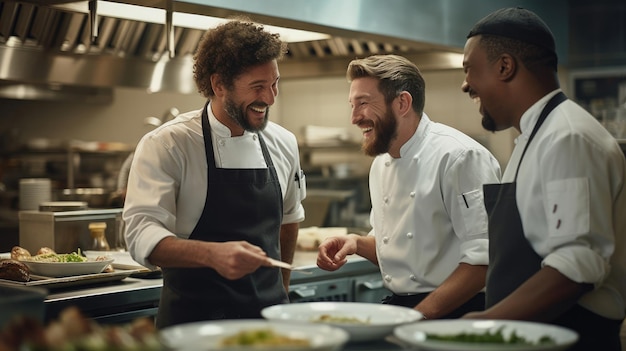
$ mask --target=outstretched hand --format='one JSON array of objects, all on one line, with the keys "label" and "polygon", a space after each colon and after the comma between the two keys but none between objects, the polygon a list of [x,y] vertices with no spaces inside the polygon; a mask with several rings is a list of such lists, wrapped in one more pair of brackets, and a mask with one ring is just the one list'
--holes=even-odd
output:
[{"label": "outstretched hand", "polygon": [[326,239],[319,245],[318,249],[317,266],[322,269],[330,271],[336,270],[343,266],[347,261],[347,256],[356,253],[357,246],[356,241],[348,236],[338,236],[334,237],[330,237]]}]

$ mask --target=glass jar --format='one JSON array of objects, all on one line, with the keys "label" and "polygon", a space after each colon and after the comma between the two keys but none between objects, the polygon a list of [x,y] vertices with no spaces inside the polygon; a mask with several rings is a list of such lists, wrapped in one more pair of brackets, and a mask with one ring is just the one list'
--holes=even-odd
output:
[{"label": "glass jar", "polygon": [[93,222],[89,224],[89,228],[91,235],[93,239],[92,243],[91,250],[98,251],[110,251],[110,246],[106,238],[105,233],[107,226],[106,222]]}]

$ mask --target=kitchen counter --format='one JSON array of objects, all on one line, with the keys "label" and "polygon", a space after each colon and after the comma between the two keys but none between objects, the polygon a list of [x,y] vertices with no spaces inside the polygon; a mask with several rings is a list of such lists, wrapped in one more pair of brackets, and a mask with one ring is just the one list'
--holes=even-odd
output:
[{"label": "kitchen counter", "polygon": [[[47,323],[58,318],[60,312],[70,306],[77,306],[88,317],[100,323],[126,323],[137,318],[147,316],[155,316],[158,308],[158,303],[163,282],[162,278],[154,278],[150,279],[135,277],[128,277],[122,280],[87,286],[73,287],[51,290],[44,301],[45,309],[45,322]],[[317,252],[304,252],[298,251],[294,258],[294,265],[308,268],[310,274],[296,271],[292,272],[291,285],[296,286],[306,285],[321,280],[347,280],[344,278],[367,274],[378,273],[378,268],[370,262],[360,257],[350,257],[348,263],[338,271],[332,272],[323,271],[315,265]],[[404,350],[400,346],[383,340],[374,342],[354,343],[347,344],[342,351],[387,351]]]},{"label": "kitchen counter", "polygon": [[[132,277],[128,277],[122,280],[86,286],[80,286],[51,290],[45,300],[45,316],[46,322],[55,319],[64,308],[74,305],[78,307],[88,316],[104,323],[113,323],[123,320],[130,320],[142,316],[151,316],[156,315],[163,279],[147,279]],[[370,262],[358,257],[351,257],[346,265],[339,270],[334,272],[323,271],[315,265],[317,252],[302,252],[298,251],[294,258],[294,265],[306,267],[308,272],[292,271],[290,285],[296,285],[305,284],[317,281],[331,279],[341,279],[347,277],[378,272],[378,268]]]},{"label": "kitchen counter", "polygon": [[353,255],[348,257],[348,262],[338,270],[332,272],[323,270],[317,267],[316,263],[317,257],[317,251],[296,251],[293,262],[293,266],[298,267],[307,268],[308,273],[297,271],[292,271],[290,282],[291,285],[326,279],[333,279],[370,273],[379,273],[378,267],[360,256]]},{"label": "kitchen counter", "polygon": [[44,301],[46,322],[57,319],[61,311],[70,306],[76,306],[87,316],[101,323],[115,323],[129,321],[140,317],[156,315],[162,286],[162,279],[147,279],[128,277],[120,281],[94,285],[54,290],[50,291]]}]

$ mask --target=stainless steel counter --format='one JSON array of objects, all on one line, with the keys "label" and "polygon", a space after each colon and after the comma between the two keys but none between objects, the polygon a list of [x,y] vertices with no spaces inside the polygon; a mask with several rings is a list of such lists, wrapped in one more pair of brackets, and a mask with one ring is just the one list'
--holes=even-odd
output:
[{"label": "stainless steel counter", "polygon": [[[46,322],[56,319],[61,311],[70,306],[77,306],[87,316],[101,323],[126,323],[142,316],[155,316],[158,308],[158,303],[163,281],[159,279],[146,279],[129,277],[120,281],[110,282],[102,284],[54,290],[49,293],[44,301]],[[294,260],[295,266],[306,266],[313,273],[292,272],[291,286],[302,286],[320,281],[337,281],[348,280],[357,276],[378,273],[378,268],[367,260],[355,257],[350,258],[348,263],[338,271],[330,272],[320,270],[315,264],[316,253],[298,252]],[[391,351],[404,350],[401,346],[383,340],[372,342],[350,343],[345,346],[342,351]]]},{"label": "stainless steel counter", "polygon": [[292,271],[290,283],[292,285],[322,280],[356,276],[371,273],[378,273],[379,271],[378,267],[370,262],[356,255],[350,256],[347,263],[337,271],[331,272],[320,269],[316,266],[317,252],[297,251],[294,257],[293,265],[297,267],[306,267],[310,273],[305,273],[297,271]]},{"label": "stainless steel counter", "polygon": [[[129,277],[120,281],[101,283],[96,285],[71,287],[50,291],[44,302],[45,306],[45,321],[56,319],[62,310],[70,306],[77,306],[88,316],[103,323],[114,323],[131,320],[141,316],[152,316],[156,315],[163,279],[145,279]],[[307,267],[310,274],[296,271],[292,272],[290,284],[294,286],[312,285],[316,282],[331,280],[338,281],[345,280],[349,277],[378,273],[378,268],[370,262],[358,257],[352,257],[346,265],[339,270],[334,272],[324,271],[315,266],[316,252],[298,252],[294,259],[294,265]]]},{"label": "stainless steel counter", "polygon": [[124,280],[95,285],[61,289],[51,291],[44,301],[46,322],[56,319],[62,310],[70,306],[76,306],[87,316],[101,323],[121,323],[145,316],[155,316],[157,309],[163,281],[159,279],[144,279],[129,277]]}]

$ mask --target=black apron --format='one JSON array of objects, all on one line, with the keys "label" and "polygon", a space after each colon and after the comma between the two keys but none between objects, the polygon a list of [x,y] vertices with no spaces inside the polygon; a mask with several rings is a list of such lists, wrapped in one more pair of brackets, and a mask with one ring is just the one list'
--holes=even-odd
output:
[{"label": "black apron", "polygon": [[[279,236],[283,210],[282,194],[277,174],[265,143],[260,133],[258,135],[267,169],[225,169],[216,167],[211,134],[206,105],[202,114],[202,125],[208,169],[208,181],[205,205],[201,216],[189,239],[216,242],[237,241],[244,240],[260,247],[271,257],[280,260]],[[164,283],[157,318],[157,326],[161,328],[172,325],[197,321],[221,319],[254,318],[261,318],[260,311],[265,307],[276,304],[289,302],[283,283],[280,269],[269,267],[261,267],[256,271],[238,280],[230,280],[223,277],[211,268],[163,268]]]},{"label": "black apron", "polygon": [[[537,254],[525,237],[519,212],[516,202],[516,182],[521,162],[527,149],[538,130],[552,110],[568,98],[561,92],[550,99],[542,111],[523,151],[512,183],[492,184],[487,184],[483,186],[485,205],[489,220],[489,263],[486,284],[486,308],[490,308],[508,296],[522,284],[541,269],[542,257]],[[568,327],[577,331],[581,337],[581,341],[576,346],[576,350],[600,350],[607,351],[615,349],[599,347],[598,334],[594,331],[599,324],[605,326],[608,320],[576,305],[551,323]],[[607,328],[600,327],[602,334],[607,333]],[[598,323],[604,319],[606,323]],[[588,349],[589,345],[594,347]]]}]

